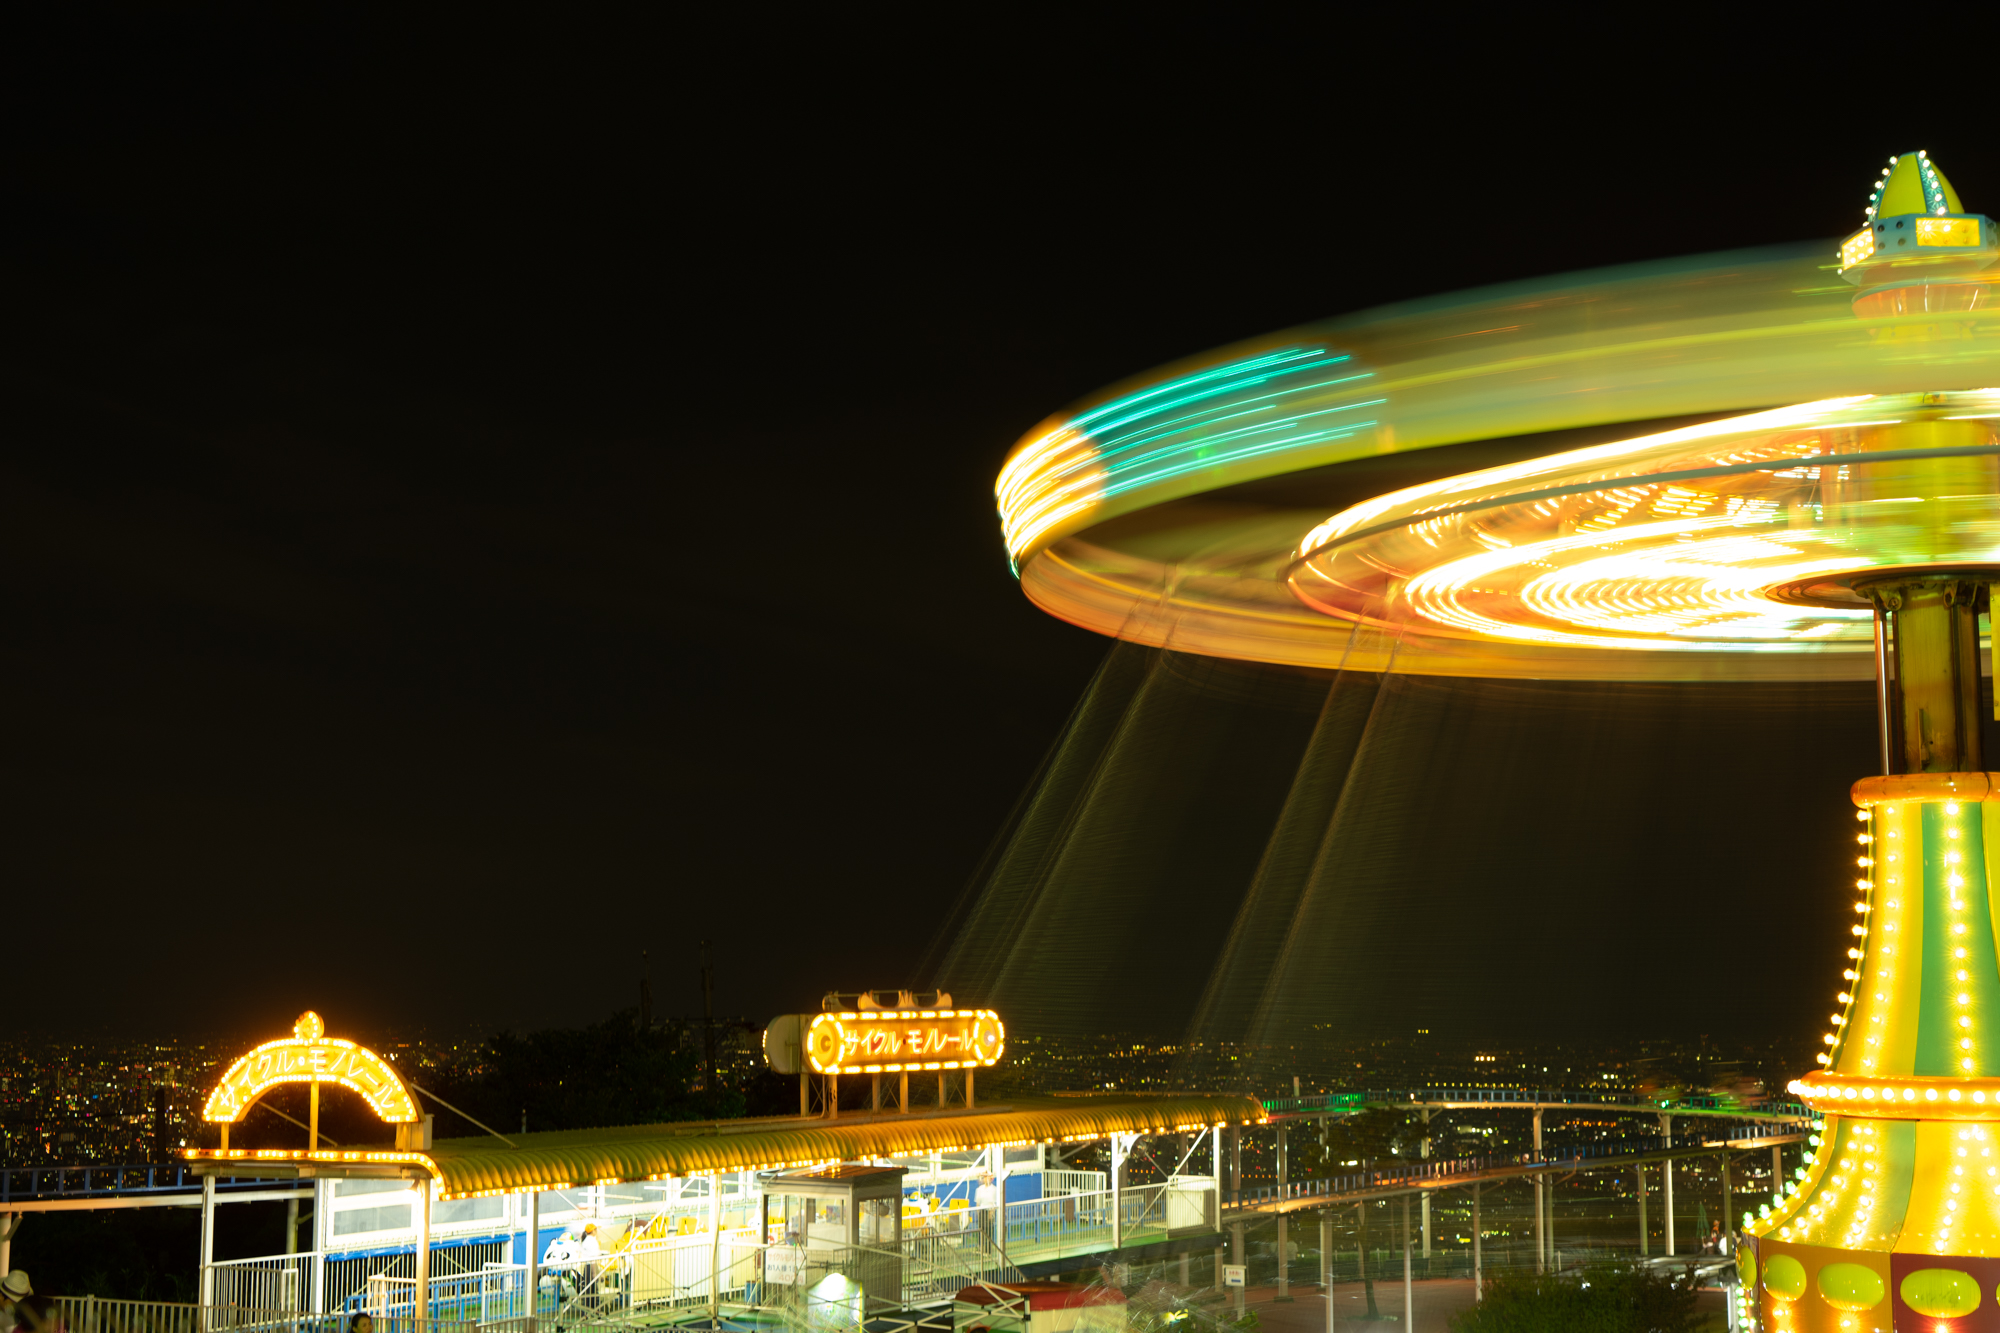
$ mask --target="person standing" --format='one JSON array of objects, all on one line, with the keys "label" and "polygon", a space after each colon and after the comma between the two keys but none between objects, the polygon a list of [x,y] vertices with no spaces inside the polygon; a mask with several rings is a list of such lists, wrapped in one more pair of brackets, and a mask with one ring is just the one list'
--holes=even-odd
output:
[{"label": "person standing", "polygon": [[598,1309],[601,1294],[594,1289],[599,1276],[599,1264],[602,1254],[596,1224],[590,1221],[584,1225],[578,1242],[574,1250],[574,1258],[581,1263],[578,1278],[581,1303],[588,1309]]},{"label": "person standing", "polygon": [[990,1237],[997,1237],[1001,1234],[998,1228],[1001,1209],[1001,1193],[992,1173],[982,1173],[980,1184],[975,1191],[974,1204],[978,1221],[974,1224]]},{"label": "person standing", "polygon": [[21,1323],[17,1304],[34,1293],[28,1276],[24,1271],[16,1269],[8,1273],[0,1282],[0,1333],[8,1333]]}]

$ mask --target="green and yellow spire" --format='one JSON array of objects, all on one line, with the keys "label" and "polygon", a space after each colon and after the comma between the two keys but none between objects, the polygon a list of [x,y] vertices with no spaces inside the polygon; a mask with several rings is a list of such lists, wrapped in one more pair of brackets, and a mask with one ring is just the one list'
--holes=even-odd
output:
[{"label": "green and yellow spire", "polygon": [[1843,240],[1838,255],[1841,276],[1859,286],[1875,288],[1946,279],[1983,268],[2000,256],[2000,230],[1985,216],[1965,212],[1957,192],[1926,152],[1920,150],[1892,157],[1869,195],[1863,227]]},{"label": "green and yellow spire", "polygon": [[1956,191],[1923,150],[1893,157],[1870,195],[1865,214],[1869,219],[1919,214],[1939,216],[1964,212]]}]

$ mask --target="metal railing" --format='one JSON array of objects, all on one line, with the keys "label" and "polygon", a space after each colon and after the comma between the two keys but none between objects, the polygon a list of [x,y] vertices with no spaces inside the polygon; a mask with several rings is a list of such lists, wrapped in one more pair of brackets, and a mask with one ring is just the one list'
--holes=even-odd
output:
[{"label": "metal railing", "polygon": [[1104,1171],[1057,1168],[1044,1168],[1042,1172],[1042,1192],[1045,1197],[1050,1195],[1100,1192],[1109,1189],[1109,1175]]},{"label": "metal railing", "polygon": [[[1688,1156],[1712,1155],[1729,1147],[1728,1138],[1718,1143],[1686,1143],[1655,1137],[1604,1144],[1583,1144],[1560,1153],[1522,1153],[1450,1158],[1404,1159],[1387,1166],[1336,1177],[1296,1180],[1280,1185],[1259,1186],[1224,1192],[1225,1206],[1239,1208],[1263,1203],[1407,1188],[1421,1188],[1428,1182],[1510,1169],[1545,1168],[1552,1171],[1585,1168],[1591,1164],[1610,1165],[1606,1159],[1637,1157],[1668,1152]],[[1763,1127],[1736,1137],[1754,1140],[1765,1138]]]},{"label": "metal railing", "polygon": [[1802,1103],[1788,1099],[1740,1099],[1724,1096],[1698,1096],[1667,1099],[1641,1094],[1517,1088],[1442,1086],[1417,1089],[1360,1091],[1261,1100],[1266,1110],[1272,1114],[1351,1113],[1376,1105],[1388,1106],[1444,1102],[1488,1104],[1498,1107],[1560,1106],[1591,1107],[1664,1114],[1736,1115],[1746,1119],[1791,1121],[1813,1119],[1816,1113]]},{"label": "metal railing", "polygon": [[[127,1165],[18,1167],[0,1168],[0,1203],[56,1198],[155,1193],[200,1193],[201,1179],[188,1170],[186,1163]],[[270,1178],[218,1177],[217,1191],[284,1188],[292,1183]]]},{"label": "metal railing", "polygon": [[[401,1279],[415,1283],[415,1246],[378,1251],[348,1251],[310,1252],[219,1261],[209,1265],[206,1295],[214,1306],[263,1310],[343,1312],[365,1307],[378,1279]],[[430,1251],[434,1295],[453,1280],[478,1273],[506,1256],[511,1238],[484,1236],[433,1244]],[[320,1265],[321,1294],[314,1293],[315,1263]],[[434,1299],[433,1313],[439,1313]]]},{"label": "metal railing", "polygon": [[[288,1310],[257,1310],[231,1305],[203,1305],[160,1301],[106,1299],[94,1296],[54,1297],[59,1320],[70,1333],[345,1333],[349,1317],[346,1313],[314,1315]],[[480,1333],[473,1323],[438,1319],[422,1320],[405,1317],[390,1317],[376,1320],[376,1333]]]},{"label": "metal railing", "polygon": [[[864,1292],[869,1311],[901,1308],[913,1302],[947,1296],[977,1281],[1020,1280],[986,1223],[976,1223],[962,1230],[913,1233],[894,1245],[785,1247],[757,1244],[751,1228],[643,1240],[597,1261],[539,1265],[531,1298],[526,1265],[489,1262],[476,1271],[435,1274],[430,1281],[427,1319],[417,1318],[415,1279],[403,1269],[373,1272],[341,1308],[321,1317],[282,1310],[257,1327],[296,1327],[308,1333],[336,1333],[353,1313],[369,1313],[380,1333],[402,1330],[476,1328],[486,1333],[524,1333],[531,1317],[543,1328],[622,1328],[654,1323],[708,1307],[737,1309],[797,1305],[802,1298],[796,1290],[836,1273],[851,1280],[857,1302]],[[782,1250],[786,1263],[770,1263],[771,1252]],[[173,1328],[162,1333],[204,1333],[197,1329]]]}]

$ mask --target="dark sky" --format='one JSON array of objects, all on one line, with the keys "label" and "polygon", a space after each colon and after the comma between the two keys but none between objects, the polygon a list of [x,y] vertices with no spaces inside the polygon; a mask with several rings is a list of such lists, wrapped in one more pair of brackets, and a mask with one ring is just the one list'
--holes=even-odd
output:
[{"label": "dark sky", "polygon": [[280,15],[192,18],[100,8],[0,34],[6,131],[1,149],[0,798],[10,1031],[275,1029],[308,1004],[344,1028],[581,1022],[633,1001],[645,947],[663,1012],[697,1009],[696,942],[715,940],[720,1009],[761,1015],[907,974],[1059,728],[1106,646],[1031,609],[1006,571],[989,484],[1012,440],[1046,414],[1109,380],[1225,341],[1387,300],[1604,263],[1831,235],[1857,224],[1868,185],[1890,152],[1928,147],[1974,209],[2000,203],[2000,157],[1964,116],[1930,123],[1917,103],[1858,113],[1771,75],[1769,48],[1744,39],[1634,67],[1625,37],[1576,31],[1560,51],[1517,29],[1305,27],[1218,10],[1099,29],[1007,27],[999,12],[913,26],[845,11],[697,29],[675,19],[583,30],[560,8],[509,21],[477,8],[420,28],[398,9],[288,8]]}]

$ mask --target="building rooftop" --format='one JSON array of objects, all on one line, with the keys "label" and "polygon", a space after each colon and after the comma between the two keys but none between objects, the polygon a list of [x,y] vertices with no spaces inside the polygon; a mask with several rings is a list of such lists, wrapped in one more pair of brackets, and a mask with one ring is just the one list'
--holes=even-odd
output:
[{"label": "building rooftop", "polygon": [[836,1119],[800,1118],[679,1122],[568,1131],[442,1139],[423,1151],[387,1148],[187,1150],[196,1172],[236,1176],[394,1176],[424,1173],[438,1181],[440,1200],[751,1170],[800,1169],[841,1162],[955,1151],[996,1144],[1017,1145],[1102,1139],[1113,1133],[1156,1134],[1204,1130],[1229,1123],[1260,1123],[1266,1118],[1262,1103],[1244,1094],[1112,1094],[1015,1097],[1007,1105],[926,1113],[847,1114]]}]

